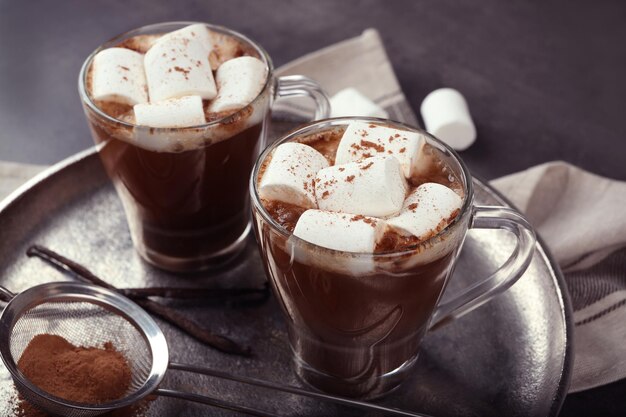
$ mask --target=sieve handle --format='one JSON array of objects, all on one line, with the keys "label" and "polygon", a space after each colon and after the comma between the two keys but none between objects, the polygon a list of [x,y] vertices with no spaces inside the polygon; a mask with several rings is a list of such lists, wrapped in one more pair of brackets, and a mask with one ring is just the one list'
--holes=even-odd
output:
[{"label": "sieve handle", "polygon": [[15,294],[4,287],[0,286],[0,301],[8,302],[15,297]]},{"label": "sieve handle", "polygon": [[370,411],[382,412],[386,415],[421,417],[430,417],[423,414],[386,407],[371,403],[332,395],[315,392],[292,386],[280,384],[251,377],[237,376],[221,371],[210,368],[171,362],[168,369],[183,371],[211,376],[232,381],[260,387],[282,392],[294,394],[326,401]]},{"label": "sieve handle", "polygon": [[247,414],[260,417],[275,417],[275,414],[271,414],[244,406],[237,405],[217,399],[207,396],[166,389],[157,389],[150,394],[160,396],[176,398],[190,401],[212,406],[228,410]]}]

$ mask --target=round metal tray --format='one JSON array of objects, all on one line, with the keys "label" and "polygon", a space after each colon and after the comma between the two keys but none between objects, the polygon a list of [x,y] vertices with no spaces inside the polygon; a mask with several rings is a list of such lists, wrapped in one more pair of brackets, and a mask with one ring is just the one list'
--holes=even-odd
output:
[{"label": "round metal tray", "polygon": [[[381,404],[438,416],[556,416],[567,390],[572,361],[571,344],[571,314],[562,276],[543,245],[538,242],[531,267],[510,290],[468,315],[426,336],[418,361],[410,380]],[[25,254],[27,247],[36,243],[44,245],[84,265],[116,286],[131,287],[172,284],[205,287],[234,287],[264,283],[265,276],[253,237],[249,237],[246,252],[225,269],[196,276],[177,277],[153,268],[141,261],[133,249],[121,205],[94,150],[88,150],[55,165],[26,184],[0,204],[0,283],[16,292],[42,282],[71,279],[37,259],[30,259]],[[210,366],[234,373],[300,385],[292,372],[285,325],[275,299],[271,298],[264,305],[253,307],[240,307],[192,302],[175,302],[181,311],[213,329],[253,348],[256,357],[246,358],[226,355],[204,346],[169,325],[162,325],[168,341],[172,360]],[[210,378],[170,371],[165,379],[163,387],[191,391],[258,408],[280,415],[363,415],[351,409]],[[515,241],[505,231],[470,231],[446,295],[496,269],[511,252]],[[167,398],[159,398],[152,403],[148,416],[186,416],[231,415],[226,411]],[[0,415],[12,415],[15,392],[8,372],[0,364]],[[485,183],[475,179],[477,204],[507,205],[506,201]]]}]

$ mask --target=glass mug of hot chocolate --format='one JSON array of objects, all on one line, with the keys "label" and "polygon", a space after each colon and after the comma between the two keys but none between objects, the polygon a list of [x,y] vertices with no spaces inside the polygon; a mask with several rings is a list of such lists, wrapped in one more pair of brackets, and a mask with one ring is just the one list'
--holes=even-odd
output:
[{"label": "glass mug of hot chocolate", "polygon": [[135,248],[146,261],[164,269],[177,272],[196,271],[224,263],[239,252],[251,227],[248,189],[248,180],[255,160],[263,146],[264,131],[268,126],[273,99],[284,96],[305,95],[315,100],[317,107],[315,118],[327,117],[329,112],[328,99],[316,82],[301,76],[278,77],[274,75],[271,59],[262,47],[240,33],[219,26],[189,22],[170,22],[142,27],[115,37],[98,48],[85,61],[79,77],[79,90],[86,116],[102,162],[122,201]]},{"label": "glass mug of hot chocolate", "polygon": [[[531,261],[536,236],[525,219],[512,209],[501,207],[481,207],[474,204],[472,179],[465,165],[452,149],[426,132],[400,123],[370,118],[340,118],[314,122],[291,133],[269,146],[258,159],[250,183],[255,232],[267,274],[287,320],[296,373],[307,383],[321,390],[352,397],[377,398],[391,391],[405,379],[416,361],[422,338],[429,329],[466,313],[510,287],[525,271]],[[510,258],[491,276],[441,304],[440,299],[452,272],[466,234],[469,228],[506,229],[517,237],[517,246]]]}]

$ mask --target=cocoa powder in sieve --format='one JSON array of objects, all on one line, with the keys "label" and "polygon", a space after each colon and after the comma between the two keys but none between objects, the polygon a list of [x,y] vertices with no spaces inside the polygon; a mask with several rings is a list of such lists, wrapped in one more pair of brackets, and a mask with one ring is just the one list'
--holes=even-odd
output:
[{"label": "cocoa powder in sieve", "polygon": [[[71,401],[89,404],[99,404],[119,399],[126,395],[131,383],[131,371],[127,361],[121,353],[117,351],[110,342],[105,343],[103,348],[75,346],[62,337],[48,334],[41,334],[34,337],[24,351],[18,362],[18,367],[27,379],[43,390],[57,397]],[[24,417],[32,417],[45,415],[21,399],[18,409],[18,415]]]}]

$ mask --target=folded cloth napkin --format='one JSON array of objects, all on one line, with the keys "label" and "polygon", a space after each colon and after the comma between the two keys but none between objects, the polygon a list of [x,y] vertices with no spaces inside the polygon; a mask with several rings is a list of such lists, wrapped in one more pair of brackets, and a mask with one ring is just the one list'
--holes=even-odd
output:
[{"label": "folded cloth napkin", "polygon": [[563,162],[550,162],[492,181],[493,185],[513,202],[527,217],[543,238],[563,271],[574,310],[574,343],[575,357],[570,392],[576,392],[613,382],[626,377],[626,182],[612,180],[597,176]]},{"label": "folded cloth napkin", "polygon": [[[524,212],[544,239],[564,271],[574,310],[575,364],[570,390],[574,392],[602,385],[626,377],[626,263],[626,183],[601,178],[561,162],[553,162],[496,180],[491,183]],[[398,83],[378,32],[368,28],[363,34],[304,56],[277,69],[278,75],[303,74],[317,80],[331,95],[345,87],[353,87],[387,110],[392,119],[416,126],[417,120]],[[0,162],[0,198],[42,169],[37,166]],[[305,99],[276,102],[275,110],[288,109],[292,114],[295,108],[305,117],[313,113],[312,103]]]},{"label": "folded cloth napkin", "polygon": [[[367,29],[360,36],[343,41],[306,55],[276,69],[277,75],[292,75],[297,74],[309,76],[319,82],[330,96],[347,87],[354,87],[371,100],[387,110],[390,119],[400,121],[414,126],[418,123],[415,115],[401,89],[387,55],[378,31],[374,29]],[[299,113],[303,116],[310,116],[313,112],[313,103],[308,98],[298,99],[280,100],[274,105],[275,110],[286,110],[292,113]]]}]

